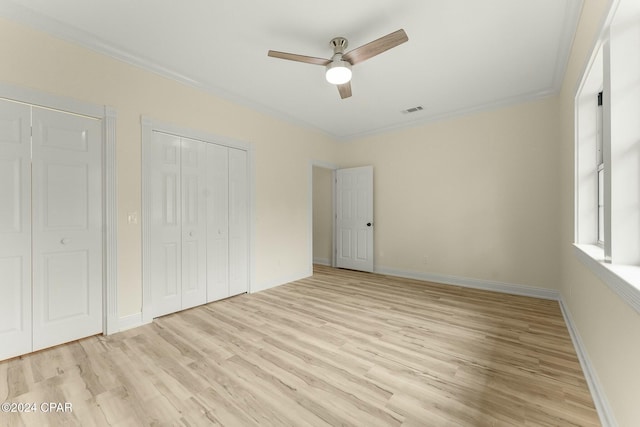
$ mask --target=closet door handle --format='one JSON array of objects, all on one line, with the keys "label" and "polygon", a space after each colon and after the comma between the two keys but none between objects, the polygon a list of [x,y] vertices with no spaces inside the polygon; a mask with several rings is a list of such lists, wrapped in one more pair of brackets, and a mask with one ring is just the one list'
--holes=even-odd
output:
[{"label": "closet door handle", "polygon": [[62,238],[60,241],[61,244],[64,245],[65,245],[71,242],[71,240],[67,238]]},{"label": "closet door handle", "polygon": [[189,237],[193,237],[194,236],[194,232],[192,231],[191,231],[187,234],[189,234]]}]

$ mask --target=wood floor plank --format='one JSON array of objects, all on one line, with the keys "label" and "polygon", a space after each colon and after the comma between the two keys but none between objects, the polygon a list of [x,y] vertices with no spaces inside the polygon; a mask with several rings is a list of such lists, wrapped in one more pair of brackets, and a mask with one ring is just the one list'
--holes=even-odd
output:
[{"label": "wood floor plank", "polygon": [[366,273],[316,266],[312,277],[254,294],[243,295],[159,318],[151,324],[106,337],[96,336],[0,363],[0,402],[72,402],[72,413],[0,413],[0,426],[68,426],[327,426],[599,426],[599,421],[581,368],[557,302]]}]

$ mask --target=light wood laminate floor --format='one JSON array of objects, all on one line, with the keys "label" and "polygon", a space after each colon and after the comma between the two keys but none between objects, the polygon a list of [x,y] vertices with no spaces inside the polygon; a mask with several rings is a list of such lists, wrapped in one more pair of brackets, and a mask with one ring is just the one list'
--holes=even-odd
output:
[{"label": "light wood laminate floor", "polygon": [[106,337],[96,336],[0,363],[0,402],[70,402],[73,412],[8,414],[0,413],[0,426],[80,425],[85,426],[201,425],[246,426],[596,426],[600,423],[557,302],[315,266],[313,277],[255,294],[244,295],[160,318],[151,324]]}]

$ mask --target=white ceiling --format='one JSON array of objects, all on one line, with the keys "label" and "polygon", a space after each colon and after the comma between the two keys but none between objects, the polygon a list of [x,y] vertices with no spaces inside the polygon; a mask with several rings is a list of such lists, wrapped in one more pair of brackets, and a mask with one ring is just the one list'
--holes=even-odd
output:
[{"label": "white ceiling", "polygon": [[[337,138],[345,139],[546,95],[559,90],[583,0],[326,0],[319,2],[292,0],[54,0],[0,0],[0,15],[18,21],[115,57],[212,92],[255,109],[321,130]],[[270,58],[266,53],[270,49],[330,59],[329,39],[344,35],[349,41],[348,51],[401,28],[408,34],[408,42],[354,67],[351,98],[341,100],[336,88],[324,80],[324,67]],[[402,115],[401,110],[423,105],[424,111]]]}]

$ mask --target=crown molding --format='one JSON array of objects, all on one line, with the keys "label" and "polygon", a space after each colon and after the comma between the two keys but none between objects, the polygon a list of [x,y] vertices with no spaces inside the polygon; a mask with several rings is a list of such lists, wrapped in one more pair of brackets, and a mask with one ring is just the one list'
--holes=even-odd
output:
[{"label": "crown molding", "polygon": [[195,78],[164,66],[148,58],[132,54],[123,47],[115,46],[87,32],[10,1],[0,2],[0,15],[45,33],[141,69],[215,96],[232,103],[285,122],[323,135],[338,142],[348,142],[369,136],[407,129],[427,124],[526,102],[556,94],[560,91],[566,69],[574,35],[580,16],[579,11],[582,7],[584,0],[570,0],[565,11],[565,24],[561,42],[562,49],[558,49],[555,72],[550,87],[542,90],[500,99],[491,102],[434,114],[423,113],[419,118],[402,123],[374,128],[366,131],[347,134],[341,134],[329,131],[311,123],[293,116],[288,113],[251,100],[220,87],[207,84]]}]

